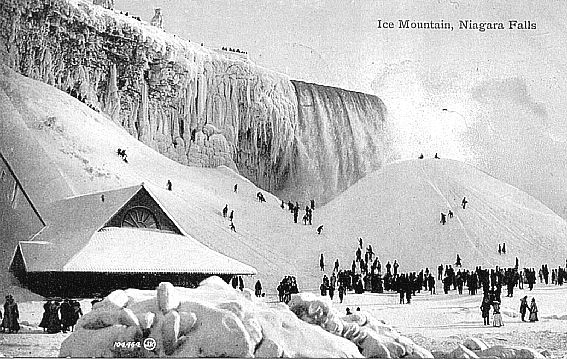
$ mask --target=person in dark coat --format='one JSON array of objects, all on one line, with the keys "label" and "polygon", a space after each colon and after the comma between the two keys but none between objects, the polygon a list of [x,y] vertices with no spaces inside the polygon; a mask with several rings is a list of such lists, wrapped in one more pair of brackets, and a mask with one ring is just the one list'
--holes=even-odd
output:
[{"label": "person in dark coat", "polygon": [[172,183],[169,179],[167,182],[166,189],[167,187],[167,190],[171,191],[172,189]]},{"label": "person in dark coat", "polygon": [[464,209],[466,208],[466,204],[469,202],[466,200],[466,197],[463,197],[462,203],[460,204],[462,204],[462,208]]},{"label": "person in dark coat", "polygon": [[502,248],[502,254],[506,254],[506,247],[505,243],[503,243]]},{"label": "person in dark coat", "polygon": [[317,234],[318,234],[320,235],[323,229],[323,225],[320,225],[317,229]]},{"label": "person in dark coat", "polygon": [[325,267],[324,262],[324,257],[323,253],[321,253],[320,260],[320,270],[323,271],[324,271]]},{"label": "person in dark coat", "polygon": [[243,280],[241,276],[239,276],[238,279],[239,285],[239,289],[242,291],[244,288],[244,284]]},{"label": "person in dark coat", "polygon": [[459,254],[457,254],[456,261],[455,265],[458,267],[462,267],[460,255],[459,257]]},{"label": "person in dark coat", "polygon": [[72,313],[71,330],[74,331],[74,327],[79,319],[83,314],[80,303],[79,302],[75,300],[71,300]]},{"label": "person in dark coat", "polygon": [[314,210],[315,206],[315,202],[314,199],[311,199],[310,204],[311,210]]},{"label": "person in dark coat", "polygon": [[334,271],[337,271],[338,273],[339,269],[339,261],[337,258],[334,265]]},{"label": "person in dark coat", "polygon": [[61,320],[61,324],[63,333],[66,333],[70,328],[73,324],[72,325],[72,320],[73,314],[71,305],[68,298],[65,298],[60,307]]},{"label": "person in dark coat", "polygon": [[527,298],[529,297],[525,296],[520,300],[520,308],[521,320],[524,321],[525,321],[525,316],[528,309]]},{"label": "person in dark coat", "polygon": [[61,323],[59,311],[60,305],[57,301],[51,301],[50,307],[49,308],[49,312],[47,326],[47,332],[51,334],[57,333],[62,330],[61,329]]},{"label": "person in dark coat", "polygon": [[44,332],[47,331],[49,317],[49,313],[51,304],[51,300],[48,300],[43,306],[44,310],[41,321],[39,325],[39,327],[42,327]]},{"label": "person in dark coat", "polygon": [[489,296],[486,295],[483,297],[483,301],[480,307],[481,312],[484,323],[484,325],[490,325],[490,321],[489,317],[490,313],[491,305]]},{"label": "person in dark coat", "polygon": [[256,297],[261,297],[262,293],[262,286],[260,280],[258,280],[255,285],[255,293]]},{"label": "person in dark coat", "polygon": [[529,321],[532,322],[538,321],[538,317],[537,312],[538,314],[538,309],[535,300],[535,298],[532,298],[530,307],[529,308],[530,313],[529,317]]},{"label": "person in dark coat", "polygon": [[500,243],[498,246],[498,252],[500,256],[502,253],[502,249]]},{"label": "person in dark coat", "polygon": [[227,216],[228,210],[228,205],[227,203],[223,209],[222,213],[224,218],[228,217]]},{"label": "person in dark coat", "polygon": [[443,226],[446,222],[446,215],[443,213],[441,213],[441,218],[440,222]]},{"label": "person in dark coat", "polygon": [[344,302],[343,301],[344,296],[346,292],[346,291],[345,287],[340,283],[338,288],[338,292],[340,303]]},{"label": "person in dark coat", "polygon": [[234,186],[234,192],[237,193],[238,187],[238,186],[236,183]]},{"label": "person in dark coat", "polygon": [[229,217],[229,219],[232,223],[234,216],[234,210],[231,210]]},{"label": "person in dark coat", "polygon": [[2,327],[6,333],[16,333],[20,330],[20,326],[18,321],[19,317],[19,313],[18,306],[14,299],[12,295],[5,296],[4,311],[4,316],[2,320]]}]

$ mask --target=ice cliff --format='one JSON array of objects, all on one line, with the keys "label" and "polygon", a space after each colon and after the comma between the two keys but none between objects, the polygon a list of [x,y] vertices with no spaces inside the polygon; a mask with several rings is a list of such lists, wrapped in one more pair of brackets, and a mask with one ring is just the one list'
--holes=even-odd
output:
[{"label": "ice cliff", "polygon": [[165,32],[142,21],[82,0],[4,0],[0,5],[0,59],[10,67],[27,76],[59,88],[107,115],[141,141],[163,154],[183,164],[210,167],[224,165],[234,168],[262,188],[284,195],[296,195],[326,200],[381,164],[385,151],[384,136],[385,110],[381,100],[374,96],[290,80],[285,76],[255,65],[246,55],[208,48]]}]

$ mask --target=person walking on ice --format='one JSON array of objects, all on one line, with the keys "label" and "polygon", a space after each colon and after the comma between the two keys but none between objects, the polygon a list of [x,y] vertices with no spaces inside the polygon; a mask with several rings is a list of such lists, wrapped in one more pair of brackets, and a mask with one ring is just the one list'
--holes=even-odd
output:
[{"label": "person walking on ice", "polygon": [[498,252],[500,256],[502,253],[502,249],[500,243],[498,246]]},{"label": "person walking on ice", "polygon": [[506,245],[507,244],[503,243],[502,248],[502,254],[506,254]]},{"label": "person walking on ice", "polygon": [[172,183],[169,179],[167,182],[167,185],[166,186],[167,190],[172,191]]},{"label": "person walking on ice", "polygon": [[448,212],[448,216],[449,218],[453,218],[454,215],[452,211],[450,209]]},{"label": "person walking on ice", "polygon": [[228,210],[228,205],[227,203],[223,209],[222,213],[224,218],[228,217],[227,216]]},{"label": "person walking on ice", "polygon": [[460,255],[459,257],[459,254],[457,254],[455,266],[458,267],[462,267]]},{"label": "person walking on ice", "polygon": [[520,309],[521,319],[524,323],[525,319],[525,316],[527,312],[528,308],[527,299],[529,297],[525,296],[520,300]]},{"label": "person walking on ice", "polygon": [[446,215],[443,213],[441,213],[441,218],[440,223],[443,225],[445,225],[446,221]]},{"label": "person walking on ice", "polygon": [[466,208],[466,204],[469,202],[466,200],[466,197],[463,197],[463,199],[461,203],[462,204],[462,208],[464,209]]},{"label": "person walking on ice", "polygon": [[532,298],[530,307],[529,309],[530,313],[529,317],[529,321],[532,322],[538,321],[538,317],[537,312],[538,314],[538,309],[535,300],[535,298]]},{"label": "person walking on ice", "polygon": [[234,210],[231,210],[229,217],[229,219],[232,223],[234,216]]},{"label": "person walking on ice", "polygon": [[324,262],[324,257],[323,253],[321,253],[320,258],[320,270],[323,271],[324,271],[325,267]]}]

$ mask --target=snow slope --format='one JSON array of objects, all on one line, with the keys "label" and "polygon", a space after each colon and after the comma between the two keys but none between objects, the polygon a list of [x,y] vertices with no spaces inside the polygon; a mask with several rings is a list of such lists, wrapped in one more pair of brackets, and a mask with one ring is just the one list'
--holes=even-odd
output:
[{"label": "snow slope", "polygon": [[[459,253],[465,267],[486,266],[514,266],[516,256],[520,259],[520,267],[539,267],[543,262],[555,266],[564,264],[567,257],[567,227],[565,221],[537,200],[524,192],[466,164],[451,160],[426,159],[405,161],[391,164],[361,180],[323,208],[323,217],[333,219],[325,227],[326,237],[348,240],[352,248],[357,235],[371,244],[383,262],[397,259],[403,269],[417,270],[426,266],[434,270],[440,263],[453,264]],[[455,217],[447,219],[446,226],[440,223],[440,212],[446,213],[451,209]],[[498,255],[498,243],[506,243],[507,255]],[[465,210],[460,206],[464,196],[468,202]]]},{"label": "snow slope", "polygon": [[[164,189],[168,179],[173,182],[172,201],[176,198],[179,206],[185,206],[187,215],[182,220],[189,234],[209,247],[256,268],[259,274],[256,278],[244,279],[248,287],[260,278],[266,291],[273,292],[284,275],[297,275],[300,290],[316,290],[320,281],[319,256],[323,252],[329,269],[336,258],[350,267],[359,236],[370,242],[383,260],[398,258],[403,270],[452,262],[456,253],[460,253],[465,265],[502,263],[513,265],[514,256],[518,256],[522,264],[534,265],[542,261],[555,265],[565,260],[567,249],[565,243],[566,223],[537,201],[520,191],[470,167],[454,161],[413,161],[391,165],[361,180],[325,207],[315,209],[313,226],[293,223],[291,213],[280,208],[280,199],[265,193],[266,203],[256,201],[257,187],[228,168],[209,169],[184,166],[164,157],[135,139],[115,123],[63,92],[15,73],[4,66],[0,70],[0,91],[3,107],[11,106],[10,116],[0,112],[0,120],[16,130],[24,123],[40,148],[28,148],[28,155],[14,160],[13,166],[33,171],[34,167],[23,166],[36,154],[46,156],[74,194],[82,194],[128,186],[144,182]],[[226,203],[235,213],[236,234],[230,231],[228,221],[222,218],[221,211]],[[452,207],[456,215],[445,227],[439,224],[439,213]],[[500,258],[495,254],[498,242],[506,242],[509,254]],[[124,163],[116,154],[116,148],[127,149],[129,164]],[[458,209],[462,196],[467,196],[470,202],[465,212]],[[0,143],[11,137],[19,137],[22,133],[0,133]],[[25,178],[40,179],[44,172],[38,167],[37,172]],[[307,199],[289,198],[304,207]],[[324,224],[324,231],[318,236],[315,230],[319,224]],[[53,191],[48,194],[55,199],[62,195]],[[472,262],[472,253],[478,253],[477,262]],[[238,183],[238,193],[233,192],[234,183]],[[416,251],[418,242],[424,244]],[[47,179],[53,180],[51,171]]]}]

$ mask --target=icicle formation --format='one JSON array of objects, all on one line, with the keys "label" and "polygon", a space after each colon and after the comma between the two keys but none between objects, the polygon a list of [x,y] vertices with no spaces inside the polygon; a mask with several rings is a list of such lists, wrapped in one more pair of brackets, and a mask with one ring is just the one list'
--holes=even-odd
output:
[{"label": "icicle formation", "polygon": [[170,158],[184,164],[208,167],[223,165],[238,169],[242,174],[264,189],[297,197],[327,200],[382,164],[384,108],[382,102],[374,96],[300,82],[292,82],[285,76],[256,66],[246,57],[227,56],[225,51],[211,49],[179,38],[127,16],[93,5],[62,0],[41,3],[21,0],[5,0],[0,8],[0,45],[4,50],[5,63],[26,76],[48,83],[70,94],[94,110],[104,112],[144,143]]}]

